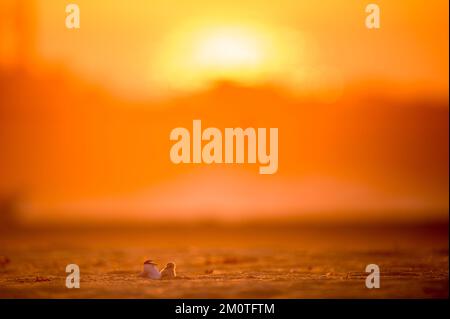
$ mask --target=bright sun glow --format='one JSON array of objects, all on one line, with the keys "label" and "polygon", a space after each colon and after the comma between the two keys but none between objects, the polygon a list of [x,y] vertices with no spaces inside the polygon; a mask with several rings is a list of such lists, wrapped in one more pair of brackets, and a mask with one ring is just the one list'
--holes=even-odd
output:
[{"label": "bright sun glow", "polygon": [[239,68],[253,68],[260,67],[264,61],[264,50],[255,38],[250,35],[240,33],[238,30],[222,30],[211,34],[203,39],[201,39],[196,50],[196,62],[198,65],[210,68],[224,69]]},{"label": "bright sun glow", "polygon": [[176,32],[169,35],[161,45],[160,59],[151,71],[158,77],[153,79],[155,83],[165,82],[168,88],[178,90],[189,91],[205,87],[218,80],[227,80],[246,85],[251,85],[273,81],[283,82],[287,79],[297,79],[302,76],[302,69],[301,64],[305,63],[304,55],[301,51],[302,46],[300,37],[289,30],[283,30],[258,26],[216,26],[209,24],[200,25],[196,24],[178,28]]}]

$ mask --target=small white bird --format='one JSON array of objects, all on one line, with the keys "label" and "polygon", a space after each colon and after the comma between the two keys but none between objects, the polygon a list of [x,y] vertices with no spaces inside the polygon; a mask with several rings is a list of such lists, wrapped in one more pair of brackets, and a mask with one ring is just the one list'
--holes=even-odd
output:
[{"label": "small white bird", "polygon": [[144,268],[142,273],[141,274],[142,277],[144,277],[152,279],[159,279],[161,278],[161,274],[157,267],[156,266],[158,265],[151,260],[148,260],[144,262]]},{"label": "small white bird", "polygon": [[169,263],[167,263],[166,267],[161,270],[161,279],[172,279],[176,277],[176,269],[175,271],[176,266],[175,263],[171,262]]}]

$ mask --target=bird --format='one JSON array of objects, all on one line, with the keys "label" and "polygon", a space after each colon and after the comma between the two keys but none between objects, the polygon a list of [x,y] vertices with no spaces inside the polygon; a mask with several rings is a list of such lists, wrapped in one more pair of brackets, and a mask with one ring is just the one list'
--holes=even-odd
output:
[{"label": "bird", "polygon": [[161,278],[161,274],[157,267],[156,268],[157,264],[151,260],[146,260],[144,263],[144,268],[142,273],[141,274],[142,277],[153,279],[159,279]]},{"label": "bird", "polygon": [[171,262],[167,263],[166,267],[161,270],[161,279],[172,279],[176,277],[176,269],[175,271],[176,266],[175,263]]}]

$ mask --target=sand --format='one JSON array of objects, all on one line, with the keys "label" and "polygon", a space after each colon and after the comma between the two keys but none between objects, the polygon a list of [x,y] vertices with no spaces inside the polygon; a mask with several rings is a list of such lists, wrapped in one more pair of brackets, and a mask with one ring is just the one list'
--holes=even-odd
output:
[{"label": "sand", "polygon": [[[0,237],[0,255],[4,259],[0,264],[0,298],[6,298],[448,298],[448,226],[433,227],[369,228],[285,226],[275,227],[264,226],[222,227],[211,225],[201,225],[194,227],[155,227],[130,229],[52,230],[31,230],[3,231]],[[174,280],[151,280],[138,277],[145,259],[154,259],[163,268],[167,262],[176,261],[178,278]],[[79,264],[81,272],[81,289],[67,289],[65,285],[65,266],[71,263]],[[372,263],[378,264],[381,270],[381,289],[367,289],[365,285],[365,266]]]}]

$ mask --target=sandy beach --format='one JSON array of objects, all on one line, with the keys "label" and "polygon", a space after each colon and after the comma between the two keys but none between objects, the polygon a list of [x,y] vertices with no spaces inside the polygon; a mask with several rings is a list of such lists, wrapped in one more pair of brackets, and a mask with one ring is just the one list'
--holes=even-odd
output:
[{"label": "sandy beach", "polygon": [[[448,229],[446,225],[427,227],[354,227],[250,226],[236,226],[198,225],[190,227],[143,227],[134,229],[70,230],[24,230],[12,233],[3,232],[0,243],[0,255],[4,256],[0,271],[0,298],[7,298],[448,298]],[[148,258],[154,259],[162,269],[167,262],[173,261],[177,263],[178,278],[174,280],[151,280],[138,277],[143,261]],[[65,266],[70,263],[79,264],[81,272],[81,289],[67,289],[65,285]],[[379,264],[381,272],[381,289],[367,289],[365,285],[365,266],[371,263]]]}]

